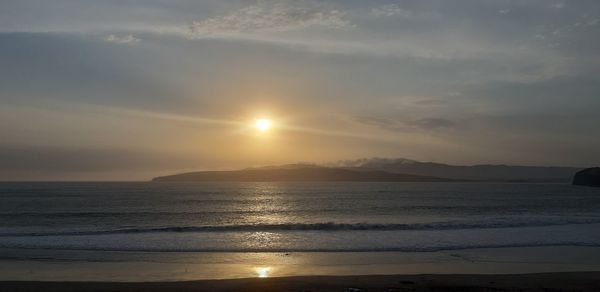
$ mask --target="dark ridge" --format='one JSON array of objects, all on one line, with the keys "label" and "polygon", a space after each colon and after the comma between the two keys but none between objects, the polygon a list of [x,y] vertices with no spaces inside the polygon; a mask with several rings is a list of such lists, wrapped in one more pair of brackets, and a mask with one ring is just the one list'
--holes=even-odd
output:
[{"label": "dark ridge", "polygon": [[486,181],[511,182],[562,182],[567,183],[571,182],[574,173],[582,169],[581,168],[567,167],[529,166],[499,165],[453,165],[431,162],[422,162],[403,158],[395,159],[374,158],[372,159],[363,159],[352,161],[344,161],[340,164],[367,169],[384,171],[387,172],[447,178],[461,180]]},{"label": "dark ridge", "polygon": [[441,182],[454,181],[456,180],[429,176],[414,175],[393,173],[377,170],[355,170],[340,168],[333,168],[310,165],[294,165],[294,167],[287,166],[258,168],[230,171],[203,171],[186,173],[153,178],[152,181],[229,181],[254,182],[281,181],[351,181],[374,182]]},{"label": "dark ridge", "polygon": [[578,185],[596,187],[600,187],[600,167],[595,167],[593,168],[588,168],[580,171],[575,174],[573,178],[572,184],[574,185]]}]

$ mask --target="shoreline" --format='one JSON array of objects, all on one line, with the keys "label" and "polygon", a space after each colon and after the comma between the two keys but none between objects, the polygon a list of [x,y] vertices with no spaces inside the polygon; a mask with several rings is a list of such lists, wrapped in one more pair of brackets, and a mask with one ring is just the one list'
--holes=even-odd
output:
[{"label": "shoreline", "polygon": [[561,272],[557,273],[511,274],[429,274],[407,275],[372,275],[350,276],[303,276],[283,277],[185,281],[165,282],[47,282],[25,281],[0,281],[0,291],[18,291],[22,292],[33,291],[64,291],[68,292],[83,291],[97,292],[102,291],[110,292],[115,291],[147,291],[151,292],[170,291],[214,291],[218,292],[237,291],[349,291],[357,292],[362,291],[516,291],[600,291],[600,272]]},{"label": "shoreline", "polygon": [[267,277],[326,276],[406,275],[443,274],[476,274],[483,275],[584,272],[600,272],[600,247],[563,247],[534,247],[479,249],[455,251],[421,252],[347,252],[255,253],[247,252],[243,253],[183,252],[179,253],[131,252],[109,252],[66,250],[34,250],[0,249],[0,281],[36,281],[55,282],[70,281],[93,282],[176,282],[206,280],[254,278],[261,275],[261,269],[267,269]]}]

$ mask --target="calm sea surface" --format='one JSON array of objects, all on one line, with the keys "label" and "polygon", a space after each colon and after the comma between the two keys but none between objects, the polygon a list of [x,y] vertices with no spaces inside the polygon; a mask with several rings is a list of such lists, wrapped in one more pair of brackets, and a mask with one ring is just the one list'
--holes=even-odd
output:
[{"label": "calm sea surface", "polygon": [[569,246],[600,246],[600,189],[557,184],[433,183],[145,183],[0,183],[0,249],[24,249],[167,252],[176,251],[186,252],[209,251],[225,252],[372,251],[401,251],[414,252],[496,247]]}]

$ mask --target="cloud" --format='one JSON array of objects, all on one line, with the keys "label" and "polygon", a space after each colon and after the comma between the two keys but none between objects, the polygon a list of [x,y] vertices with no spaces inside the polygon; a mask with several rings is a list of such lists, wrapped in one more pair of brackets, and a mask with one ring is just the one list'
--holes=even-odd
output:
[{"label": "cloud", "polygon": [[467,89],[465,95],[475,97],[481,102],[485,101],[488,112],[530,114],[552,113],[557,114],[570,114],[574,116],[595,113],[600,106],[600,102],[597,97],[600,90],[600,78],[590,75],[582,75],[578,76],[562,76],[534,82],[488,82]]},{"label": "cloud", "polygon": [[[85,147],[61,146],[31,146],[21,145],[17,146],[0,144],[0,159],[4,162],[0,166],[0,171],[27,171],[31,172],[48,171],[66,172],[87,171],[146,170],[154,170],[180,166],[188,157],[177,156],[171,153],[153,152],[137,149],[136,150],[110,147],[111,148]],[[191,161],[188,165],[194,165]]]},{"label": "cloud", "polygon": [[551,5],[552,8],[560,9],[565,7],[566,5],[567,4],[560,2],[558,2]]},{"label": "cloud", "polygon": [[396,4],[387,4],[382,6],[373,8],[371,11],[372,14],[377,17],[394,16],[404,11]]},{"label": "cloud", "polygon": [[386,118],[367,116],[357,116],[354,120],[366,125],[378,127],[387,131],[400,132],[409,132],[425,130],[430,131],[434,130],[455,128],[456,125],[453,121],[442,118],[424,118],[409,120],[403,120],[391,118]]},{"label": "cloud", "polygon": [[110,34],[103,39],[107,42],[122,44],[133,44],[138,43],[142,41],[140,38],[137,38],[130,34],[126,35],[121,35]]},{"label": "cloud", "polygon": [[499,13],[504,15],[505,14],[511,13],[510,12],[510,10],[508,9],[502,9],[504,10],[500,10]]},{"label": "cloud", "polygon": [[371,9],[371,15],[378,18],[389,17],[400,17],[408,20],[417,21],[426,21],[439,20],[442,16],[437,12],[429,10],[411,10],[402,8],[396,4],[387,4],[381,6],[375,7]]},{"label": "cloud", "polygon": [[189,36],[192,38],[200,38],[208,36],[218,36],[240,34],[265,33],[281,32],[299,30],[309,27],[321,27],[329,29],[337,29],[351,27],[350,23],[345,17],[345,13],[339,10],[318,9],[321,7],[311,7],[295,6],[285,2],[264,2],[262,1],[257,4],[245,7],[234,11],[228,14],[220,16],[210,17],[200,21],[194,21],[189,26]]},{"label": "cloud", "polygon": [[455,123],[447,119],[439,118],[424,118],[422,119],[415,120],[413,121],[405,122],[407,125],[423,129],[433,129],[446,128],[450,128],[455,126]]}]

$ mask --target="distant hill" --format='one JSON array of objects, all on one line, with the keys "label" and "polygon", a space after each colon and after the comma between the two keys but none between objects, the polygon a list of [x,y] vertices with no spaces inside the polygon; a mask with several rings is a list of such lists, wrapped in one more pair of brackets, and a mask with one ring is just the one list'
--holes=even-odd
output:
[{"label": "distant hill", "polygon": [[338,167],[343,166],[373,170],[379,170],[394,173],[398,173],[427,176],[440,177],[462,180],[494,181],[535,182],[570,182],[573,176],[581,168],[563,167],[521,166],[497,165],[482,165],[464,166],[452,165],[430,162],[423,162],[407,159],[389,159],[375,158],[373,159],[364,159],[349,161],[343,161],[336,164]]},{"label": "distant hill", "polygon": [[430,182],[453,181],[449,179],[427,176],[392,173],[379,170],[335,168],[313,165],[293,164],[294,165],[273,166],[230,171],[202,171],[171,175],[154,178],[153,181],[186,181],[190,182],[207,181],[233,181],[254,182],[277,181],[353,181],[376,182]]}]

